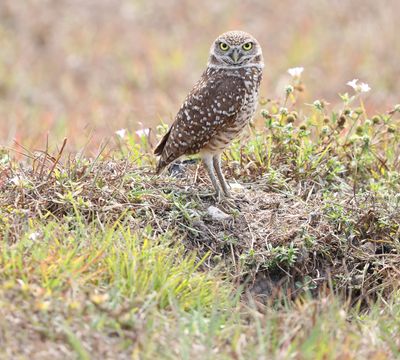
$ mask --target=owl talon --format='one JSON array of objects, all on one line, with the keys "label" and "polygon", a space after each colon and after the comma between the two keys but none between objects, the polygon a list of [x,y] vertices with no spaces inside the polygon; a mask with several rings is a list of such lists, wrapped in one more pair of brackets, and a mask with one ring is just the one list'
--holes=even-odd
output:
[{"label": "owl talon", "polygon": [[220,192],[217,192],[215,195],[215,200],[217,204],[221,203],[224,199],[224,195]]},{"label": "owl talon", "polygon": [[239,207],[233,198],[221,197],[223,198],[219,199],[217,203],[224,211],[229,213],[236,212],[241,209]]}]

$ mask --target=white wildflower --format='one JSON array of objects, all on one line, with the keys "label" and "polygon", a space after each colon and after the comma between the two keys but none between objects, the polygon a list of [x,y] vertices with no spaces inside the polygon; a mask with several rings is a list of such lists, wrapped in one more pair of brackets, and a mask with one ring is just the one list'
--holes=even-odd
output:
[{"label": "white wildflower", "polygon": [[143,129],[137,130],[136,133],[139,137],[148,136],[149,136],[150,132],[150,129],[149,128],[145,128]]},{"label": "white wildflower", "polygon": [[299,78],[304,70],[304,67],[293,67],[295,68],[290,68],[289,67],[288,72],[291,76],[295,78]]},{"label": "white wildflower", "polygon": [[362,82],[358,84],[359,79],[354,79],[351,81],[347,82],[347,85],[353,88],[355,92],[360,93],[367,92],[371,90],[370,86],[366,83]]},{"label": "white wildflower", "polygon": [[360,86],[360,91],[363,92],[367,92],[371,90],[370,86],[366,83],[361,83]]},{"label": "white wildflower", "polygon": [[33,241],[37,240],[40,235],[40,233],[38,232],[34,232],[29,235],[29,240],[33,240]]},{"label": "white wildflower", "polygon": [[358,85],[357,86],[358,79],[354,79],[351,81],[347,82],[347,85],[351,87],[355,90],[356,90]]},{"label": "white wildflower", "polygon": [[117,131],[115,131],[115,134],[122,139],[124,139],[126,137],[127,131],[126,129],[121,129]]},{"label": "white wildflower", "polygon": [[18,186],[23,187],[27,185],[28,184],[28,180],[25,177],[15,176],[14,177],[10,179],[10,182],[15,185]]}]

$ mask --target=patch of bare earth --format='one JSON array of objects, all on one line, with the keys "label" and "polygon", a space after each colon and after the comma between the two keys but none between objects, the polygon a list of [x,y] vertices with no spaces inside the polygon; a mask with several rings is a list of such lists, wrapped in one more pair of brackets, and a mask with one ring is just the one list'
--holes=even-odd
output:
[{"label": "patch of bare earth", "polygon": [[[327,286],[351,296],[354,300],[367,299],[383,292],[390,293],[399,278],[400,257],[394,234],[393,242],[379,240],[387,233],[399,230],[385,228],[378,224],[379,217],[391,217],[395,225],[400,222],[397,210],[388,208],[373,199],[364,199],[362,206],[352,205],[354,199],[344,196],[336,201],[348,206],[347,213],[355,230],[350,236],[340,223],[336,223],[329,219],[325,210],[327,204],[320,195],[304,198],[270,188],[260,179],[247,186],[234,186],[234,205],[217,204],[211,194],[211,188],[204,170],[193,165],[178,170],[176,176],[154,177],[151,168],[138,168],[125,161],[109,161],[83,165],[74,163],[67,168],[60,168],[57,177],[42,170],[2,169],[0,185],[1,222],[7,217],[7,241],[14,242],[27,227],[28,219],[43,218],[49,214],[61,220],[78,209],[87,222],[95,222],[102,226],[113,223],[125,213],[124,224],[139,232],[150,224],[155,233],[173,232],[178,241],[183,241],[189,251],[196,251],[200,258],[210,251],[205,267],[223,266],[224,270],[236,279],[238,285],[245,283],[250,292],[263,299],[279,294],[294,296],[306,290],[313,292]],[[223,219],[210,216],[209,207],[214,205],[224,213]],[[71,202],[71,196],[81,201]]]}]

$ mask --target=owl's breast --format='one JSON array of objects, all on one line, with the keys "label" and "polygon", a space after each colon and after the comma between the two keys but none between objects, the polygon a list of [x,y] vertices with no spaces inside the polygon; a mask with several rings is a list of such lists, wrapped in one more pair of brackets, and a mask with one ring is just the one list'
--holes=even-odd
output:
[{"label": "owl's breast", "polygon": [[257,108],[258,102],[258,86],[254,86],[252,89],[245,94],[242,107],[235,117],[232,122],[226,123],[210,141],[207,146],[207,150],[213,152],[217,153],[222,151],[242,132],[245,127],[251,120],[254,115]]}]

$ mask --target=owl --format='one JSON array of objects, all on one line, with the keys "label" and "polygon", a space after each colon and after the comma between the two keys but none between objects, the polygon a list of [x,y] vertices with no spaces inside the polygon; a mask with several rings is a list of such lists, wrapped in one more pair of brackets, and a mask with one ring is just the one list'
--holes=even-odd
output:
[{"label": "owl", "polygon": [[258,102],[258,94],[264,65],[261,47],[255,38],[246,32],[238,31],[229,31],[219,36],[211,46],[207,67],[199,80],[188,95],[178,112],[172,125],[156,147],[154,153],[159,156],[156,172],[160,173],[166,166],[182,156],[187,155],[199,154],[203,162],[218,197],[230,197],[229,189],[221,169],[221,154],[242,131],[252,118],[255,112]]}]

